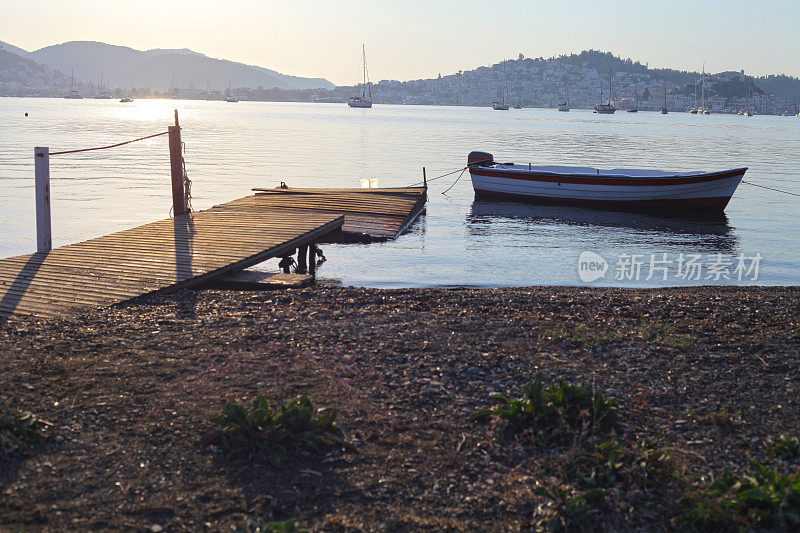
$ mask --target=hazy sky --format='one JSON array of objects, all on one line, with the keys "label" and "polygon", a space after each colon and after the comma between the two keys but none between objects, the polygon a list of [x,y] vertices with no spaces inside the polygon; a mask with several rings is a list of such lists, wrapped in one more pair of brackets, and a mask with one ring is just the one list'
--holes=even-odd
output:
[{"label": "hazy sky", "polygon": [[531,57],[545,57],[595,48],[663,67],[699,70],[703,61],[707,71],[744,70],[753,74],[780,73],[800,76],[800,0],[509,0],[505,1],[435,0],[356,1],[352,0],[99,0],[0,0],[0,40],[31,50],[71,40],[93,40],[141,49],[186,47],[210,56],[259,65],[287,74],[324,77],[337,84],[354,84],[359,78],[361,43],[366,43],[370,79],[416,79],[470,69],[522,54]]}]

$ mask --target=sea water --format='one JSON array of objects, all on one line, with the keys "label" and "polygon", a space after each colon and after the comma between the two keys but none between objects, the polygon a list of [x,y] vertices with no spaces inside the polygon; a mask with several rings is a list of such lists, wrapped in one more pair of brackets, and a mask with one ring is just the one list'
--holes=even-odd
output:
[{"label": "sea water", "polygon": [[[430,180],[426,213],[399,239],[385,243],[323,246],[326,260],[317,275],[328,282],[373,287],[574,285],[611,286],[661,286],[711,284],[800,284],[800,246],[798,242],[800,198],[742,183],[720,219],[700,220],[586,209],[475,201],[468,173],[430,179],[463,167],[470,150],[489,151],[502,162],[687,171],[749,167],[744,181],[800,194],[800,117],[636,113],[598,116],[587,110],[524,109],[494,112],[491,108],[377,105],[370,109],[354,109],[342,104],[145,100],[124,104],[114,100],[1,98],[0,103],[0,258],[36,251],[33,147],[48,146],[53,151],[102,146],[167,130],[178,108],[195,211],[250,194],[253,187],[360,187],[361,180],[377,178],[381,187],[406,186],[421,182],[423,165]],[[116,148],[50,158],[53,246],[72,243],[169,217],[171,202],[169,156],[166,136]],[[278,262],[270,260],[257,268],[276,271]]]}]

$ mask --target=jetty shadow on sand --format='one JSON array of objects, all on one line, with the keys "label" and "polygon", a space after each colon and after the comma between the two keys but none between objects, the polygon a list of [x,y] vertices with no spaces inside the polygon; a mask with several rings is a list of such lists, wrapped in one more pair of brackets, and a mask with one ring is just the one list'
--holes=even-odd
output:
[{"label": "jetty shadow on sand", "polygon": [[25,295],[34,278],[50,252],[38,252],[31,255],[24,265],[20,268],[15,278],[10,284],[8,289],[0,300],[0,325],[3,325],[9,316],[13,314],[22,299]]},{"label": "jetty shadow on sand", "polygon": [[[193,277],[192,268],[193,250],[193,241],[196,231],[193,220],[190,214],[184,214],[173,217],[173,229],[176,271],[176,280],[181,281]],[[196,318],[197,291],[185,291],[178,301],[177,313],[180,318]]]},{"label": "jetty shadow on sand", "polygon": [[678,245],[715,252],[731,252],[737,248],[739,239],[724,213],[701,216],[694,214],[686,216],[671,215],[664,213],[653,214],[638,212],[603,210],[580,207],[529,204],[516,202],[475,200],[466,218],[466,223],[469,233],[476,236],[506,233],[501,226],[512,222],[517,228],[508,230],[518,233],[519,225],[534,227],[549,224],[559,224],[579,227],[627,231],[631,236],[632,244],[642,244],[652,248]]}]

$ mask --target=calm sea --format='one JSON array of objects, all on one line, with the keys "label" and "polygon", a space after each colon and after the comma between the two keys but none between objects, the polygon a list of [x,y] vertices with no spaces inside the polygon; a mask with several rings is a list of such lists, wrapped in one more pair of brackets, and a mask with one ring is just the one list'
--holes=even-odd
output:
[{"label": "calm sea", "polygon": [[[488,108],[377,105],[368,111],[330,104],[140,100],[128,105],[112,100],[80,100],[1,98],[0,103],[0,258],[35,251],[33,147],[49,146],[51,151],[105,145],[166,130],[175,107],[179,110],[195,210],[249,194],[252,187],[275,187],[282,181],[293,187],[358,187],[361,179],[377,177],[381,186],[402,186],[421,181],[421,168],[426,165],[429,178],[463,167],[470,150],[490,151],[500,161],[685,171],[750,167],[744,180],[800,194],[800,118],[794,117],[626,113],[600,117],[582,109],[564,113],[542,109],[495,111]],[[721,220],[697,221],[578,209],[475,202],[467,173],[451,188],[459,174],[430,182],[428,209],[408,233],[391,243],[323,247],[328,260],[317,273],[322,278],[344,284],[374,287],[584,285],[578,267],[581,254],[598,268],[604,260],[607,270],[591,285],[652,286],[718,283],[741,284],[800,284],[800,247],[798,243],[800,198],[741,184]],[[51,190],[54,246],[71,243],[167,217],[171,205],[168,151],[165,136],[123,147],[51,159]],[[273,260],[260,266],[270,271],[278,268]]]}]

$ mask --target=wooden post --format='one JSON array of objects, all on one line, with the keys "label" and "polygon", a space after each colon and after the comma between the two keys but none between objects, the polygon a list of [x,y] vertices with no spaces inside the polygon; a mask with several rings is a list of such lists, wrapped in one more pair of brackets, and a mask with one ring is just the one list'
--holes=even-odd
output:
[{"label": "wooden post", "polygon": [[36,210],[37,252],[48,252],[52,249],[51,224],[50,192],[49,147],[35,147],[34,151],[35,155],[35,190]]},{"label": "wooden post", "polygon": [[313,276],[315,276],[316,264],[316,245],[317,244],[313,243],[308,246],[308,259],[309,257],[308,266],[308,273]]},{"label": "wooden post", "polygon": [[297,273],[303,274],[307,274],[307,264],[306,260],[308,251],[308,246],[300,246],[298,250],[297,269]]},{"label": "wooden post", "polygon": [[175,125],[168,128],[172,190],[173,204],[173,211],[174,215],[178,215],[186,213],[187,209],[184,185],[182,154],[181,155],[182,147],[180,129],[178,122],[178,113],[175,109]]},{"label": "wooden post", "polygon": [[423,165],[422,171],[423,169],[423,183],[425,188],[427,188],[427,180],[426,173],[426,169]]}]

